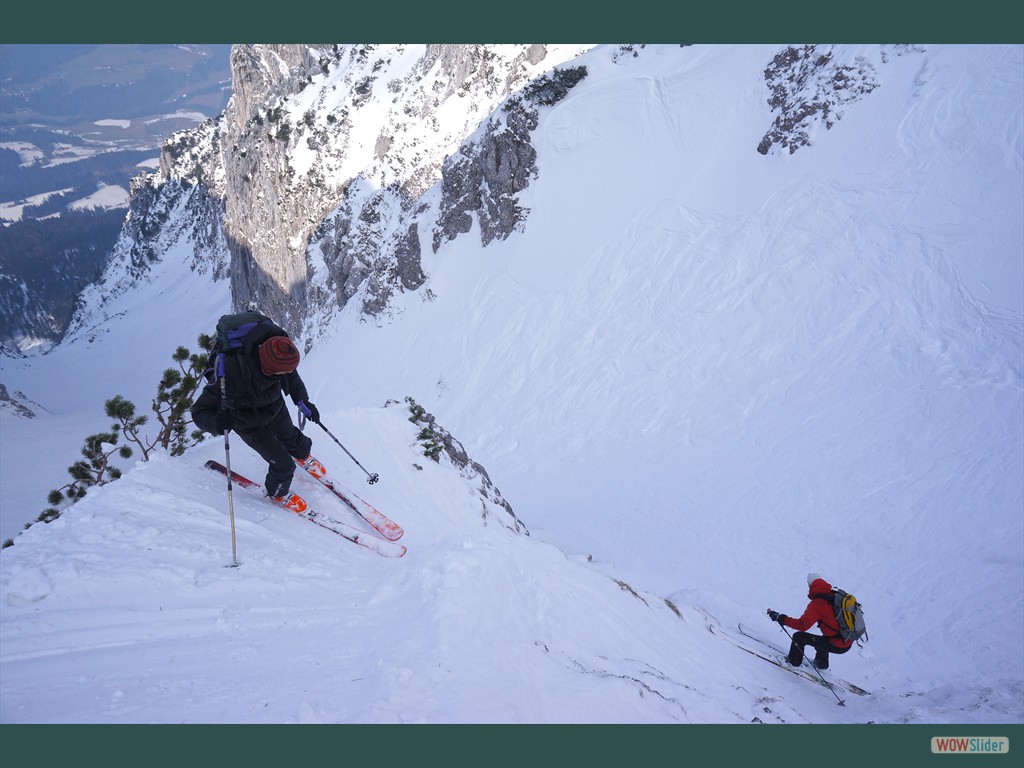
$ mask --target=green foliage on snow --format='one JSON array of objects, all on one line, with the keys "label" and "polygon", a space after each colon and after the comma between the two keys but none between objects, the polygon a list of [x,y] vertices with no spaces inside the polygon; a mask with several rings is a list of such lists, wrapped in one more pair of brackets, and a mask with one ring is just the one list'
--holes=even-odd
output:
[{"label": "green foliage on snow", "polygon": [[[47,496],[49,507],[39,514],[35,522],[49,523],[61,516],[62,512],[85,496],[90,488],[121,478],[122,471],[114,462],[115,456],[126,461],[134,455],[133,446],[140,451],[142,461],[148,461],[155,451],[163,451],[177,457],[203,438],[200,430],[188,430],[191,424],[190,411],[193,399],[199,389],[209,358],[206,352],[195,353],[180,345],[172,354],[173,366],[164,370],[151,405],[157,427],[155,433],[143,433],[143,428],[150,423],[149,415],[137,413],[136,405],[119,394],[104,403],[105,414],[114,421],[108,430],[87,436],[81,450],[82,457],[66,469],[71,479],[64,485],[49,492]],[[198,338],[199,349],[210,349],[213,341],[211,336],[202,333]],[[2,544],[4,548],[13,545],[13,540],[9,539]]]}]

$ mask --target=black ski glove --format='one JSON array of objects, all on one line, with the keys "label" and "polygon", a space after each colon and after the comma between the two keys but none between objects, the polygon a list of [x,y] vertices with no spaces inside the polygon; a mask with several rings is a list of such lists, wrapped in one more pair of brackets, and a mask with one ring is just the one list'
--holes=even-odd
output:
[{"label": "black ski glove", "polygon": [[786,625],[784,623],[787,618],[787,616],[770,609],[768,609],[767,614],[771,620],[778,623],[780,627],[784,627]]},{"label": "black ski glove", "polygon": [[299,401],[298,405],[308,419],[316,423],[320,424],[320,415],[318,409],[313,403],[306,401]]},{"label": "black ski glove", "polygon": [[232,412],[226,408],[222,408],[217,413],[215,417],[215,424],[219,434],[224,434],[232,429],[234,422],[234,418]]}]

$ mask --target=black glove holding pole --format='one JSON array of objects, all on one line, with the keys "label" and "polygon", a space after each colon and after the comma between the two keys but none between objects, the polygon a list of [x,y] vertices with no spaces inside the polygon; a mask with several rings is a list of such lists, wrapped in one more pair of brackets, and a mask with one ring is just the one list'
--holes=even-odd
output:
[{"label": "black glove holding pole", "polygon": [[215,417],[215,424],[219,434],[224,434],[232,429],[234,422],[234,417],[230,410],[226,408],[222,408],[217,413]]},{"label": "black glove holding pole", "polygon": [[312,402],[306,401],[299,401],[297,404],[303,414],[311,421],[317,424],[320,424],[320,415],[318,409]]}]

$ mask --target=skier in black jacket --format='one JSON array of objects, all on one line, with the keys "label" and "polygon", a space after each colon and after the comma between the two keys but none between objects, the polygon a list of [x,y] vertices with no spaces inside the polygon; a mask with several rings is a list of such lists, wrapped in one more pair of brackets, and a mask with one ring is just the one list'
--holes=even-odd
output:
[{"label": "skier in black jacket", "polygon": [[218,436],[232,429],[269,464],[265,484],[267,495],[279,501],[288,495],[296,466],[295,460],[303,461],[310,456],[312,440],[297,428],[289,415],[283,395],[287,394],[296,405],[307,409],[310,420],[319,423],[319,410],[309,401],[306,387],[297,371],[300,356],[297,348],[281,327],[263,322],[247,335],[241,350],[224,355],[223,375],[226,388],[226,402],[222,396],[220,379],[215,376],[202,391],[191,410],[193,422],[202,430]]}]

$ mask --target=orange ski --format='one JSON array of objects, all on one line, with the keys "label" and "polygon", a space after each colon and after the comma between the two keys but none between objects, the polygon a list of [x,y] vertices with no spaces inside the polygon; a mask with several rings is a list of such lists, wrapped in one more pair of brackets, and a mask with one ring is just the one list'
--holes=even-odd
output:
[{"label": "orange ski", "polygon": [[355,494],[339,485],[327,472],[323,464],[311,455],[304,460],[296,459],[296,464],[304,469],[326,487],[339,498],[355,513],[387,539],[391,541],[397,541],[405,533],[403,528],[378,510]]},{"label": "orange ski", "polygon": [[[231,480],[244,489],[292,512],[363,547],[386,557],[402,557],[407,551],[405,546],[379,537],[323,515],[311,509],[305,500],[292,492],[280,500],[266,495],[262,486],[232,470],[230,474]],[[205,465],[209,469],[227,475],[228,471],[224,465],[210,459]]]}]

